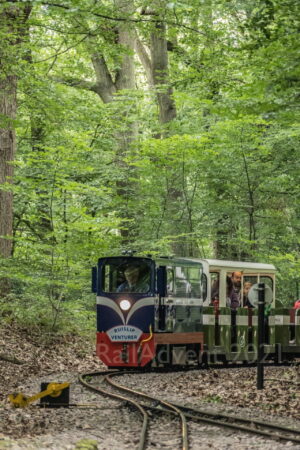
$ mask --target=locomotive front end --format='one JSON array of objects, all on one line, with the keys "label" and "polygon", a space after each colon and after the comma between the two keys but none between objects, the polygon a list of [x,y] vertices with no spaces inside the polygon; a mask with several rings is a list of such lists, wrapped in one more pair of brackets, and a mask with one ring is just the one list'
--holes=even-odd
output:
[{"label": "locomotive front end", "polygon": [[154,262],[148,258],[126,257],[99,258],[98,267],[93,269],[93,291],[97,293],[97,355],[103,363],[109,367],[142,367],[150,363],[154,356],[155,352],[153,335],[155,308],[155,275]]}]

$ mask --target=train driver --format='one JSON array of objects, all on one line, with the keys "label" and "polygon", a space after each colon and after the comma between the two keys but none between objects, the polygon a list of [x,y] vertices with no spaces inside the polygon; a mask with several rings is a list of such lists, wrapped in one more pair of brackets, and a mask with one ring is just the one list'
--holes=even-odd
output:
[{"label": "train driver", "polygon": [[148,292],[150,287],[149,282],[149,268],[147,271],[146,275],[142,273],[142,267],[138,265],[134,264],[129,264],[124,268],[124,273],[125,281],[120,284],[117,289],[117,292],[121,293],[122,292],[129,292],[144,293]]}]

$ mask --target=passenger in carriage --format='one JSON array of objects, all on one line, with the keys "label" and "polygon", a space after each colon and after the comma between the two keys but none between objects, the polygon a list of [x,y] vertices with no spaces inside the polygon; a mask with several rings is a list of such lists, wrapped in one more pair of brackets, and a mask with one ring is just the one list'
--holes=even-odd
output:
[{"label": "passenger in carriage", "polygon": [[290,333],[291,331],[291,338],[289,342],[291,344],[295,344],[296,340],[295,339],[296,326],[295,321],[295,313],[297,309],[300,309],[300,299],[295,301],[293,308],[290,312],[291,322]]},{"label": "passenger in carriage", "polygon": [[220,273],[216,271],[214,272],[210,272],[209,276],[210,280],[211,287],[210,302],[209,306],[213,306],[217,309],[219,308],[220,302]]},{"label": "passenger in carriage", "polygon": [[238,308],[241,304],[241,288],[242,272],[236,271],[231,274],[231,277],[227,277],[227,306],[234,310]]},{"label": "passenger in carriage", "polygon": [[214,306],[219,306],[219,278],[218,278],[214,280],[213,283],[211,287],[211,305]]},{"label": "passenger in carriage", "polygon": [[248,296],[249,291],[252,286],[252,283],[248,281],[245,281],[243,287],[243,305],[244,307],[253,308],[253,306],[250,302]]},{"label": "passenger in carriage", "polygon": [[295,309],[300,309],[300,299],[298,300],[296,300],[293,307]]}]

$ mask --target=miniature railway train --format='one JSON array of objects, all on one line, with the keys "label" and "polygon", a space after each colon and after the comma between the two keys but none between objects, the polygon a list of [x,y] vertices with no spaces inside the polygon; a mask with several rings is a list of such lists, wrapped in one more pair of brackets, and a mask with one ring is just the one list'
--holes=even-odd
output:
[{"label": "miniature railway train", "polygon": [[153,367],[184,365],[200,365],[209,361],[221,361],[225,363],[232,361],[254,362],[257,358],[258,350],[258,326],[257,289],[258,283],[264,283],[266,300],[264,346],[266,359],[278,361],[282,358],[289,359],[300,356],[300,309],[285,308],[275,297],[275,266],[268,264],[189,258],[146,257],[121,256],[117,257],[100,258],[97,267],[93,268],[92,289],[97,295],[97,357],[110,368]]}]

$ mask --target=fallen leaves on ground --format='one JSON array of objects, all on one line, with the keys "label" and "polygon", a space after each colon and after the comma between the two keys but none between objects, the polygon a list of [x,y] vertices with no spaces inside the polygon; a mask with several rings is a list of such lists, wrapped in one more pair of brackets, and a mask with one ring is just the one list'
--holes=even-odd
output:
[{"label": "fallen leaves on ground", "polygon": [[[92,339],[75,336],[48,336],[47,340],[41,338],[37,332],[29,331],[10,325],[0,329],[0,353],[8,354],[24,362],[21,366],[5,361],[0,361],[0,411],[1,421],[0,436],[8,436],[13,438],[30,437],[47,433],[56,433],[64,429],[72,430],[77,428],[88,434],[96,424],[90,422],[91,418],[99,424],[98,414],[100,410],[95,411],[73,408],[61,410],[40,409],[33,406],[25,409],[15,409],[7,402],[7,395],[16,391],[31,395],[35,393],[33,386],[43,377],[51,379],[51,373],[62,379],[57,381],[73,380],[72,388],[78,396],[83,395],[81,401],[86,402],[87,393],[75,383],[78,373],[92,371],[105,370],[105,368],[95,355],[95,345]],[[163,392],[166,398],[170,397],[182,403],[187,399],[195,399],[196,405],[205,402],[226,407],[238,407],[253,410],[254,417],[261,413],[268,417],[272,415],[296,419],[300,419],[300,404],[299,387],[300,369],[297,365],[289,367],[265,367],[265,389],[261,391],[256,390],[256,368],[244,366],[238,368],[214,369],[181,372],[140,374],[131,379],[136,388],[144,380],[143,388],[150,393],[153,389],[153,395]],[[111,406],[105,399],[101,412]],[[111,410],[106,413],[109,418]]]},{"label": "fallen leaves on ground", "polygon": [[101,364],[99,360],[95,355],[95,345],[91,337],[90,339],[72,335],[62,336],[48,335],[46,340],[45,335],[41,336],[38,332],[20,328],[14,325],[11,325],[0,328],[0,352],[14,357],[23,362],[21,365],[2,360],[0,362],[0,403],[6,399],[8,394],[20,389],[25,382],[31,377],[38,375],[46,375],[56,372],[69,370],[70,371],[84,372],[88,370],[92,371],[98,369]]},{"label": "fallen leaves on ground", "polygon": [[194,397],[210,403],[217,403],[240,407],[255,408],[271,414],[277,414],[300,419],[300,393],[299,385],[300,367],[295,365],[290,367],[284,366],[279,367],[273,366],[265,367],[264,371],[265,375],[264,390],[256,390],[257,371],[255,367],[242,367],[229,369],[214,369],[184,373],[179,375],[175,375],[176,381],[172,386],[172,394],[189,397]]}]

